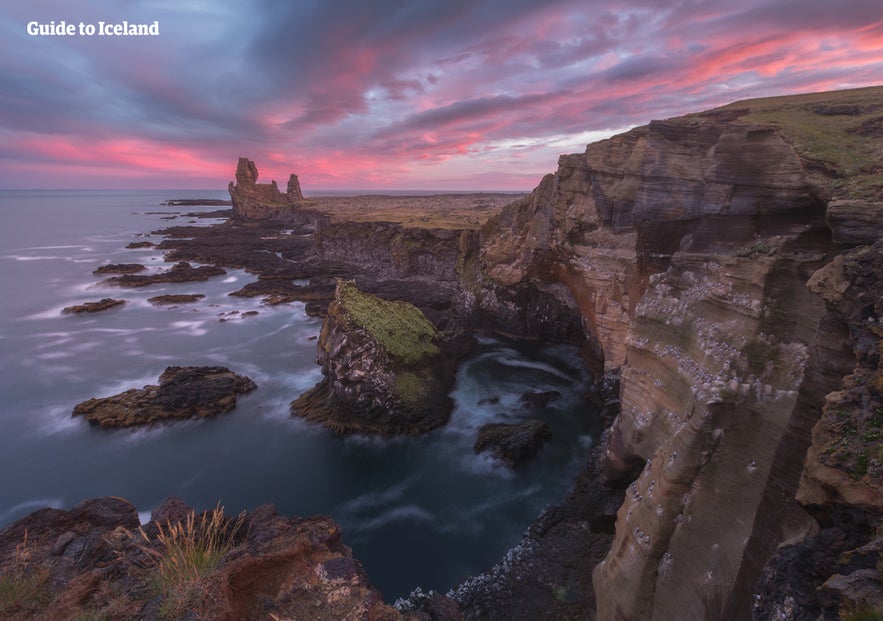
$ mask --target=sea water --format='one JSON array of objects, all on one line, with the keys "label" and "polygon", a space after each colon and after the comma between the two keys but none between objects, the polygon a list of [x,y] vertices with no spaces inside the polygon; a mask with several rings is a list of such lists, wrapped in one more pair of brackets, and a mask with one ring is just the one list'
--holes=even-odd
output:
[{"label": "sea water", "polygon": [[[447,426],[417,438],[342,437],[289,415],[289,403],[321,378],[314,351],[321,320],[307,316],[301,303],[271,307],[254,300],[227,295],[255,278],[238,269],[205,282],[154,285],[138,289],[109,289],[91,271],[106,263],[143,263],[150,271],[169,268],[158,249],[125,249],[130,241],[162,241],[150,231],[192,222],[183,212],[201,208],[160,206],[163,200],[178,198],[226,198],[221,192],[161,191],[0,191],[0,384],[0,527],[44,506],[68,508],[87,498],[114,494],[130,500],[145,519],[167,496],[176,495],[199,510],[221,505],[231,514],[272,502],[283,515],[329,514],[342,526],[344,539],[389,602],[417,587],[444,591],[497,562],[545,505],[563,500],[598,433],[597,417],[583,398],[590,379],[575,348],[482,338],[474,354],[460,365],[452,395],[456,406]],[[70,414],[78,402],[152,384],[169,365],[222,365],[252,378],[260,388],[240,398],[235,411],[212,420],[185,421],[144,429],[103,431]],[[534,459],[514,470],[472,449],[479,426],[491,422],[515,422],[527,415],[519,399],[524,392],[558,390],[562,396],[540,411],[554,435]],[[125,306],[93,314],[65,315],[62,308],[106,297],[127,299]],[[156,308],[146,298],[167,293],[198,293],[207,296],[197,303]],[[197,223],[208,226],[221,220],[203,219]]]}]

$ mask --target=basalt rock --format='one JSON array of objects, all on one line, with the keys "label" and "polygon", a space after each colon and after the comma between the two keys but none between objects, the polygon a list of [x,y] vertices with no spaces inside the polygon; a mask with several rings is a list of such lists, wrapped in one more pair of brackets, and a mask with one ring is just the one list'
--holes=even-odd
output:
[{"label": "basalt rock", "polygon": [[540,419],[531,419],[523,422],[510,424],[498,423],[485,424],[480,428],[473,450],[477,453],[488,451],[495,457],[501,460],[509,467],[513,468],[536,455],[541,448],[545,440],[552,436],[551,430],[546,422]]},{"label": "basalt rock", "polygon": [[99,267],[93,271],[93,274],[133,274],[146,270],[145,266],[141,264],[108,264]]},{"label": "basalt rock", "polygon": [[282,220],[291,219],[304,200],[297,177],[294,173],[289,178],[286,194],[281,193],[274,179],[269,184],[257,183],[258,171],[254,162],[244,157],[240,157],[235,175],[236,183],[230,182],[228,189],[230,193],[234,219],[273,220]]},{"label": "basalt rock", "polygon": [[138,426],[179,419],[213,417],[232,410],[235,406],[238,395],[247,393],[257,388],[256,384],[248,378],[234,373],[223,367],[173,367],[167,367],[159,379],[159,385],[147,385],[141,389],[131,389],[111,397],[93,398],[78,404],[73,411],[73,416],[84,416],[89,423],[104,428],[127,427]]},{"label": "basalt rock", "polygon": [[205,294],[167,294],[148,298],[148,302],[154,305],[172,305],[194,303],[205,298]]},{"label": "basalt rock", "polygon": [[108,298],[104,298],[98,301],[82,303],[84,304],[65,307],[62,311],[63,313],[68,314],[93,313],[98,312],[126,304],[126,300]]},{"label": "basalt rock", "polygon": [[445,423],[449,417],[452,403],[446,393],[453,380],[453,360],[443,354],[442,336],[415,306],[402,301],[389,301],[361,292],[352,281],[338,281],[334,301],[329,307],[317,345],[317,363],[321,365],[324,380],[291,404],[292,413],[323,424],[340,433],[371,433],[386,435],[422,433]]},{"label": "basalt rock", "polygon": [[110,278],[101,282],[105,285],[126,288],[137,288],[160,283],[172,283],[204,281],[214,276],[223,275],[227,273],[224,269],[213,265],[202,265],[195,268],[186,262],[179,262],[164,272],[143,275],[139,274],[126,274]]},{"label": "basalt rock", "polygon": [[[0,603],[0,616],[7,620],[106,618],[125,620],[165,618],[196,618],[230,621],[245,619],[360,619],[382,621],[410,618],[383,603],[382,595],[369,584],[362,567],[342,541],[340,528],[328,517],[319,516],[308,519],[281,517],[272,505],[265,505],[236,517],[225,516],[222,509],[199,514],[176,498],[169,499],[155,511],[150,521],[140,528],[136,508],[121,498],[101,498],[87,501],[70,510],[42,509],[0,531],[0,576],[9,587]],[[220,563],[203,575],[156,588],[160,566],[182,561],[171,556],[160,535],[177,528],[189,534],[193,543],[211,538],[227,551]]]}]

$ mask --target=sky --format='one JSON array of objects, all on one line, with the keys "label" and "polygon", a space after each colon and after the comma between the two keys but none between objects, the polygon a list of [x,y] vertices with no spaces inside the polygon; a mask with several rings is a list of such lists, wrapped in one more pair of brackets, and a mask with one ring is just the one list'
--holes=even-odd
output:
[{"label": "sky", "polygon": [[[0,6],[0,188],[114,188],[223,189],[233,176],[237,159],[244,155],[256,161],[262,181],[284,181],[295,171],[305,191],[335,189],[529,190],[556,168],[558,155],[585,151],[586,144],[649,122],[751,98],[883,84],[883,6],[876,0],[242,0],[29,0]],[[159,36],[86,36],[78,25],[124,22],[158,24]],[[28,23],[72,23],[78,32],[75,36],[29,35]]]}]

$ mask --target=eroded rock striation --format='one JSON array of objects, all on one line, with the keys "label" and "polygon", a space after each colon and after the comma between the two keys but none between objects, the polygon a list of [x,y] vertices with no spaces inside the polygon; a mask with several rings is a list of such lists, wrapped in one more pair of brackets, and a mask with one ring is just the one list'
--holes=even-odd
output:
[{"label": "eroded rock striation", "polygon": [[[583,332],[587,351],[602,360],[605,371],[621,371],[621,410],[604,445],[603,472],[608,481],[628,485],[610,552],[593,571],[598,619],[749,618],[760,571],[781,542],[799,540],[815,530],[815,519],[799,504],[845,502],[860,508],[875,504],[880,490],[878,444],[874,416],[880,292],[872,282],[879,245],[837,257],[846,247],[875,243],[879,235],[879,188],[868,175],[833,184],[847,170],[834,159],[823,166],[795,144],[803,126],[824,123],[823,115],[802,100],[789,104],[787,99],[662,121],[589,146],[584,154],[562,156],[555,175],[548,175],[530,196],[511,205],[481,228],[481,270],[471,291],[477,312],[508,318],[530,335],[561,337],[560,325],[573,325],[572,334]],[[834,413],[845,404],[861,413],[847,426],[860,436],[844,450],[829,447],[845,433],[843,425],[814,432],[829,465],[840,463],[841,475],[812,466],[807,469],[805,496],[796,496],[812,429],[824,411]],[[872,101],[862,111],[883,107],[880,89],[842,94]],[[849,264],[855,275],[846,278],[837,271]],[[870,142],[855,147],[876,154]]]},{"label": "eroded rock striation", "polygon": [[139,389],[131,389],[110,397],[92,398],[77,405],[73,411],[73,416],[83,416],[89,423],[103,428],[132,427],[179,419],[212,417],[231,411],[235,406],[238,395],[247,393],[257,388],[256,384],[249,378],[234,373],[223,367],[189,367],[171,366],[160,375],[158,385],[149,385]]},{"label": "eroded rock striation", "polygon": [[453,380],[453,363],[442,352],[442,336],[415,306],[401,301],[389,301],[360,291],[353,281],[338,280],[334,301],[329,307],[317,344],[317,362],[322,365],[323,381],[292,403],[292,413],[323,424],[340,433],[372,433],[386,435],[422,433],[445,423],[449,417],[452,404],[446,393]]}]

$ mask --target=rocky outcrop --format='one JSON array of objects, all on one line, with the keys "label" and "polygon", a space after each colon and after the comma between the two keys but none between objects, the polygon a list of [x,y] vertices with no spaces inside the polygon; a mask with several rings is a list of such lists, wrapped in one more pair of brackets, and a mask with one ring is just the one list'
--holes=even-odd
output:
[{"label": "rocky outcrop", "polygon": [[194,303],[206,298],[204,294],[166,294],[149,298],[148,297],[148,302],[156,306],[171,305]]},{"label": "rocky outcrop", "polygon": [[183,261],[176,264],[167,271],[143,275],[139,274],[126,274],[105,279],[101,284],[124,288],[137,288],[160,283],[172,283],[204,281],[214,276],[223,275],[227,273],[224,269],[213,265],[203,265],[195,267]]},{"label": "rocky outcrop", "polygon": [[813,443],[808,453],[798,498],[803,504],[820,505],[839,503],[861,508],[883,510],[883,359],[883,239],[878,239],[874,245],[862,247],[840,255],[810,278],[807,287],[825,301],[830,313],[849,329],[849,341],[854,344],[854,364],[838,389],[826,395],[822,416],[813,429]]},{"label": "rocky outcrop", "polygon": [[139,264],[107,264],[99,267],[93,271],[93,274],[134,274],[145,270],[146,266]]},{"label": "rocky outcrop", "polygon": [[223,367],[174,367],[167,367],[160,377],[158,385],[150,385],[140,389],[130,389],[112,397],[93,398],[78,404],[73,411],[73,416],[84,416],[89,423],[103,428],[132,427],[179,419],[212,417],[231,411],[235,406],[238,395],[247,393],[257,388],[255,383],[247,377],[236,374]]},{"label": "rocky outcrop", "polygon": [[474,451],[478,453],[488,451],[495,457],[503,461],[508,467],[512,468],[536,455],[541,448],[545,440],[552,436],[551,430],[546,422],[540,419],[530,419],[519,423],[490,423],[479,428],[478,436],[474,445]]},{"label": "rocky outcrop", "polygon": [[453,406],[446,393],[453,380],[453,363],[448,356],[443,356],[441,335],[416,307],[401,301],[392,302],[359,291],[354,282],[340,280],[337,284],[334,302],[330,305],[317,344],[317,361],[322,367],[323,381],[291,404],[292,413],[325,425],[339,433],[372,433],[386,435],[422,433],[445,423]]},{"label": "rocky outcrop", "polygon": [[[220,510],[198,513],[171,497],[156,510],[147,524],[140,526],[136,508],[121,498],[101,498],[84,502],[68,511],[44,508],[0,531],[0,581],[4,586],[0,616],[11,621],[39,618],[49,620],[107,618],[119,619],[196,618],[230,621],[251,618],[390,621],[406,617],[383,603],[381,594],[371,587],[360,564],[342,542],[340,529],[330,518],[319,516],[308,519],[281,517],[270,504],[232,518]],[[217,562],[189,575],[181,568],[196,558],[176,552],[188,546],[199,551],[211,541],[219,552]],[[179,568],[174,578],[170,566]]]},{"label": "rocky outcrop", "polygon": [[847,245],[859,245],[872,244],[878,239],[883,237],[883,202],[875,202],[863,200],[835,200],[828,204],[827,220],[835,242]]},{"label": "rocky outcrop", "polygon": [[86,302],[82,304],[65,307],[62,311],[65,314],[70,314],[93,313],[98,312],[126,304],[126,300],[107,298],[100,299],[102,300],[91,302]]},{"label": "rocky outcrop", "polygon": [[275,179],[268,184],[257,184],[258,172],[255,162],[240,156],[235,175],[236,183],[230,182],[228,187],[233,208],[233,218],[241,219],[268,220],[266,219],[281,220],[290,219],[304,200],[296,174],[291,174],[285,195],[279,191]]}]

